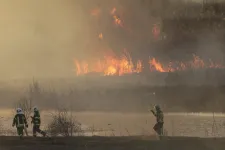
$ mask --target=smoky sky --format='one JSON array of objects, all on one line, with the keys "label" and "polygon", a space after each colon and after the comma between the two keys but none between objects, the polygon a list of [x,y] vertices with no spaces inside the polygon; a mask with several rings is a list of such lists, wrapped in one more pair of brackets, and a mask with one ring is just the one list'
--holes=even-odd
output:
[{"label": "smoky sky", "polygon": [[[127,49],[135,57],[140,57],[144,59],[151,55],[162,56],[167,57],[172,48],[164,52],[155,51],[156,47],[149,42],[152,34],[152,25],[156,22],[161,21],[157,14],[162,10],[160,0],[155,3],[151,3],[151,1],[119,0],[110,1],[98,0],[17,0],[0,0],[0,54],[0,64],[1,72],[0,76],[2,79],[9,78],[44,77],[66,77],[75,75],[75,67],[73,62],[73,58],[86,59],[100,55],[105,51],[111,49],[117,53],[121,52],[123,49]],[[117,16],[120,17],[124,24],[124,28],[113,25],[113,16],[109,13],[113,8],[117,9]],[[90,15],[93,9],[100,9],[100,15],[95,17]],[[217,44],[211,48],[217,48],[217,56],[221,54],[220,49],[220,42],[212,42]],[[103,35],[103,40],[99,40],[98,36],[101,32]],[[199,46],[199,53],[205,54],[202,50],[203,46]],[[208,42],[211,40],[198,40],[198,42]]]},{"label": "smoky sky", "polygon": [[67,0],[22,0],[18,1],[10,0],[0,0],[0,6],[1,14],[0,21],[0,28],[1,32],[0,37],[1,61],[0,65],[1,69],[1,78],[10,77],[15,78],[19,77],[42,76],[52,76],[71,75],[73,67],[73,56],[82,54],[82,51],[80,45],[85,45],[85,40],[83,40],[87,34],[86,34],[84,29],[88,28],[84,18],[83,11],[79,4],[79,1]]}]

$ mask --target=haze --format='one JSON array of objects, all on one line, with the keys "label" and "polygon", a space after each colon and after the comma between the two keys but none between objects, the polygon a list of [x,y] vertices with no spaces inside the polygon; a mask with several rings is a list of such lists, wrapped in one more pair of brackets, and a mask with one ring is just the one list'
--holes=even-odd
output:
[{"label": "haze", "polygon": [[[0,0],[0,32],[0,67],[1,71],[0,78],[3,79],[19,78],[36,77],[69,77],[75,75],[73,60],[74,58],[87,57],[92,55],[98,47],[98,30],[97,32],[98,25],[93,25],[89,18],[86,16],[90,15],[90,10],[99,7],[103,8],[107,11],[117,6],[122,2],[118,1],[108,2],[100,0],[92,1],[92,2],[84,0],[46,0]],[[106,25],[103,30],[107,31],[108,38],[111,43],[108,42],[109,47],[118,46],[114,49],[120,50],[125,47],[121,44],[125,44],[130,51],[135,51],[137,56],[141,48],[142,49],[150,50],[148,46],[144,46],[143,41],[130,40],[118,29],[110,31]],[[148,7],[144,7],[140,3],[142,2],[131,1],[127,2],[122,1],[136,13],[136,17],[129,22],[136,22],[135,19],[140,21],[139,25],[133,25],[143,32],[140,34],[145,36],[147,30],[141,29],[149,26],[148,16]],[[100,23],[107,25],[111,23],[112,20],[105,20]],[[115,32],[117,32],[117,36],[110,35]]]},{"label": "haze", "polygon": [[77,55],[82,55],[82,51],[80,45],[85,45],[80,42],[85,42],[84,38],[88,36],[85,32],[87,28],[81,7],[77,1],[69,0],[21,0],[17,1],[13,0],[0,0],[0,32],[1,30],[0,39],[0,63],[1,73],[0,78],[16,78],[36,76],[68,76],[73,74],[72,70],[73,66],[72,59]]}]

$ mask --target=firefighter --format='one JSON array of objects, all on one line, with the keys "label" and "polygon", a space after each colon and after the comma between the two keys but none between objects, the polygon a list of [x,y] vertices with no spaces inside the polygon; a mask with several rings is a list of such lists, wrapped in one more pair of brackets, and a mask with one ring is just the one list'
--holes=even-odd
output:
[{"label": "firefighter", "polygon": [[21,138],[22,140],[24,127],[25,125],[27,129],[28,127],[28,126],[26,118],[21,108],[17,108],[16,113],[17,111],[17,113],[14,118],[13,121],[12,127],[14,127],[16,125],[18,135],[20,136],[20,140]]},{"label": "firefighter", "polygon": [[33,111],[34,109],[34,115],[30,117],[32,118],[31,124],[33,124],[33,136],[36,137],[37,136],[36,133],[37,132],[41,134],[42,134],[45,138],[46,134],[44,131],[40,130],[41,120],[39,111],[37,107],[34,107]]},{"label": "firefighter", "polygon": [[153,128],[159,136],[163,135],[163,129],[164,119],[164,115],[159,105],[155,105],[154,108],[154,110],[151,110],[151,111],[156,118],[156,123],[154,127]]}]

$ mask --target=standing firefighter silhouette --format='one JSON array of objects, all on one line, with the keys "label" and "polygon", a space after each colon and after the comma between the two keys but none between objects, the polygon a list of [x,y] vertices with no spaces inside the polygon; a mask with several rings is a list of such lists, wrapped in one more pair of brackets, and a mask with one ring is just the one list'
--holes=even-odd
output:
[{"label": "standing firefighter silhouette", "polygon": [[152,108],[151,111],[156,118],[156,123],[154,127],[153,128],[159,136],[162,136],[163,134],[163,129],[164,119],[164,115],[159,105],[155,105],[154,107],[154,111]]},{"label": "standing firefighter silhouette", "polygon": [[39,111],[37,107],[34,107],[34,115],[30,117],[32,118],[31,124],[33,124],[33,136],[36,137],[37,136],[36,133],[37,132],[41,134],[42,134],[45,138],[46,134],[44,131],[40,130],[41,120]]},{"label": "standing firefighter silhouette", "polygon": [[16,124],[17,132],[21,139],[23,136],[23,132],[25,125],[28,129],[28,126],[27,121],[23,112],[21,108],[17,108],[16,113],[17,111],[17,113],[14,118],[13,121],[12,127],[13,125],[13,128]]}]

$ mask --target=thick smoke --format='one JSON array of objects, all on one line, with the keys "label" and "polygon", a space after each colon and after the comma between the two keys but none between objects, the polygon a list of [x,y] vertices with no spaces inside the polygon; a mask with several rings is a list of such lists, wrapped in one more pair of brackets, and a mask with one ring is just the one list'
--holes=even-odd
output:
[{"label": "thick smoke", "polygon": [[[18,78],[59,77],[74,77],[75,75],[73,59],[89,59],[101,57],[107,49],[112,49],[116,53],[120,53],[125,47],[134,59],[139,58],[148,62],[149,55],[160,59],[161,62],[172,60],[189,60],[194,52],[205,59],[213,58],[212,59],[224,60],[223,43],[223,32],[220,30],[214,33],[208,32],[206,24],[199,22],[194,19],[196,16],[195,11],[183,18],[193,30],[196,26],[198,31],[183,37],[178,29],[174,24],[178,20],[172,20],[178,16],[180,11],[185,10],[181,5],[182,0],[173,0],[169,1],[163,0],[116,0],[112,1],[102,0],[0,0],[1,18],[0,31],[1,29],[0,42],[1,54],[0,58],[1,78],[4,79]],[[220,96],[220,102],[225,98],[218,89],[213,89],[206,87],[201,88],[175,87],[149,88],[148,84],[164,86],[165,83],[174,84],[192,83],[197,84],[206,81],[215,82],[206,78],[205,72],[199,76],[186,76],[179,78],[175,72],[174,74],[160,73],[143,75],[118,77],[98,77],[93,81],[87,76],[66,81],[57,79],[59,83],[58,87],[66,89],[69,87],[77,88],[74,93],[67,95],[68,94],[58,96],[53,90],[49,100],[38,100],[41,104],[52,106],[57,101],[70,105],[69,100],[76,100],[75,106],[77,110],[95,109],[118,110],[138,110],[145,111],[145,106],[149,105],[153,99],[159,103],[182,108],[187,105],[191,108],[196,108],[196,106],[202,106],[201,101],[211,100]],[[152,38],[152,25],[155,23],[163,23],[167,22],[166,31],[173,34],[166,36],[169,39],[165,42],[151,42]],[[12,92],[11,89],[6,89],[2,94],[3,103],[7,103],[18,98],[21,93],[16,90]],[[113,17],[110,13],[115,7],[117,16],[121,18],[124,27],[115,26]],[[202,6],[201,3],[191,2],[190,6],[197,6],[197,13]],[[100,13],[96,16],[90,14],[95,10]],[[101,32],[103,35],[103,40],[99,40],[98,36]],[[130,87],[130,81],[135,81],[134,87]],[[95,85],[104,85],[104,88],[96,88]],[[156,91],[156,98],[150,95]],[[212,75],[211,79],[217,79],[217,77]],[[198,105],[193,101],[200,100]],[[52,84],[53,89],[58,88]],[[16,87],[16,82],[11,85]],[[163,20],[160,15],[165,16]]]},{"label": "thick smoke", "polygon": [[[191,43],[185,44],[177,46],[176,42],[172,44],[164,43],[160,46],[150,42],[152,38],[152,25],[155,23],[162,23],[161,15],[165,16],[170,19],[175,9],[181,10],[180,4],[184,2],[196,5],[201,6],[201,1],[182,1],[174,0],[164,1],[142,0],[138,1],[134,0],[120,0],[112,1],[96,0],[92,1],[86,0],[23,0],[19,1],[7,0],[2,0],[0,6],[2,11],[1,16],[1,33],[0,37],[1,45],[1,64],[0,66],[2,71],[1,78],[51,77],[62,77],[75,76],[73,60],[75,58],[89,59],[96,56],[100,56],[109,49],[119,53],[125,48],[129,51],[134,59],[138,58],[148,61],[149,55],[156,57],[164,61],[180,59],[180,60],[190,58],[193,52],[207,58],[212,57],[216,59],[223,59],[222,45],[217,34],[210,34],[206,31],[194,36],[196,47]],[[118,14],[124,24],[124,28],[115,27],[110,11],[115,7]],[[99,16],[95,17],[91,16],[91,11],[95,9],[100,9]],[[104,38],[101,42],[98,38],[98,33],[103,33]],[[181,39],[178,35],[177,39]]]}]

